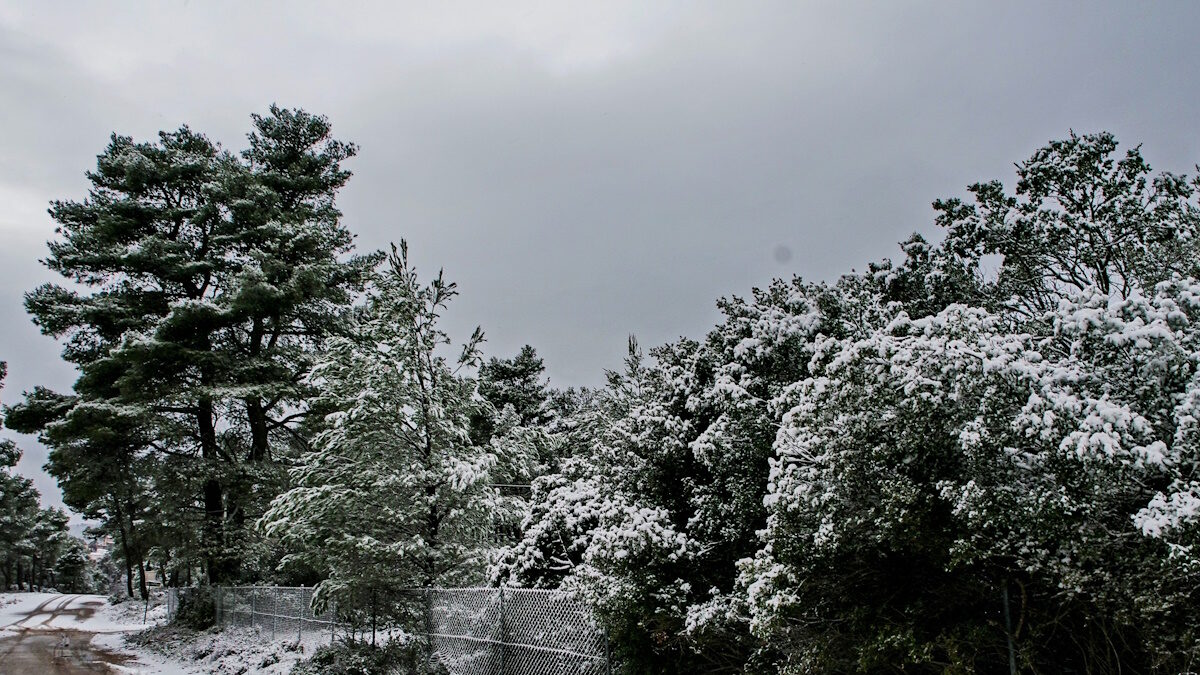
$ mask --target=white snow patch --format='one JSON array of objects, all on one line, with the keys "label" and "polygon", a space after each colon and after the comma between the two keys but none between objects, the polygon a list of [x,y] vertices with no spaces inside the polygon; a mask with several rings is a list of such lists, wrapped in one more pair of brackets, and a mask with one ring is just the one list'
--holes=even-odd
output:
[{"label": "white snow patch", "polygon": [[[306,641],[302,643],[273,641],[256,628],[228,628],[222,631],[212,629],[201,632],[170,626],[163,626],[138,635],[126,636],[121,649],[136,653],[139,658],[149,662],[153,659],[180,669],[173,671],[164,669],[163,673],[207,673],[235,675],[250,673],[273,675],[287,675],[297,662],[312,655],[318,646],[328,640]],[[150,669],[147,673],[159,673]]]}]

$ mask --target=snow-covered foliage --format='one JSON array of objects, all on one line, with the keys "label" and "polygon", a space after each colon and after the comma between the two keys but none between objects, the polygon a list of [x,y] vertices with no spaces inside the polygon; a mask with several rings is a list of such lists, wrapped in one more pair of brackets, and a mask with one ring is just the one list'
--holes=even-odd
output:
[{"label": "snow-covered foliage", "polygon": [[368,302],[346,335],[331,339],[325,358],[314,368],[310,379],[322,393],[313,405],[326,412],[326,426],[291,473],[296,486],[276,499],[262,521],[268,535],[280,537],[291,552],[282,564],[316,569],[323,577],[315,598],[319,604],[336,597],[341,608],[351,607],[373,593],[425,586],[462,584],[478,580],[487,562],[489,538],[495,512],[504,508],[504,500],[489,483],[499,459],[489,448],[471,444],[469,418],[474,410],[473,383],[459,371],[478,363],[478,330],[455,360],[442,353],[451,342],[438,326],[439,315],[457,291],[440,277],[422,286],[402,244],[376,278]]},{"label": "snow-covered foliage", "polygon": [[211,675],[243,675],[250,673],[265,675],[287,675],[300,661],[316,652],[328,639],[328,635],[301,643],[273,639],[268,630],[265,636],[260,629],[238,627],[197,632],[173,625],[162,625],[128,636],[117,634],[94,640],[92,644],[99,644],[122,650],[132,650],[137,654],[139,663],[136,671],[166,675],[205,673]]},{"label": "snow-covered foliage", "polygon": [[1198,216],[1193,183],[1167,173],[1153,178],[1136,149],[1115,160],[1112,136],[1101,134],[1055,142],[1018,167],[1017,195],[1008,197],[999,182],[973,186],[974,205],[953,199],[936,203],[947,238],[935,245],[916,235],[903,244],[904,260],[878,262],[829,286],[777,280],[749,300],[722,300],[723,321],[702,342],[680,341],[630,358],[626,369],[576,415],[563,441],[570,456],[558,473],[538,479],[523,539],[510,549],[495,574],[512,582],[577,588],[604,610],[631,671],[732,669],[801,672],[870,670],[908,665],[967,672],[1006,660],[1009,636],[1019,664],[1039,670],[1180,667],[1197,652],[1192,617],[1200,601],[1200,498],[1199,285],[1194,264]]},{"label": "snow-covered foliage", "polygon": [[[999,278],[975,287],[987,308],[956,303],[927,316],[928,301],[890,303],[885,324],[861,336],[816,338],[810,376],[796,382],[779,402],[786,410],[776,439],[765,503],[770,513],[760,549],[741,573],[755,633],[778,651],[785,671],[872,669],[899,663],[945,664],[969,670],[1004,659],[1006,632],[1012,631],[1019,662],[1035,668],[1079,667],[1109,669],[1138,663],[1172,668],[1196,653],[1191,619],[1197,604],[1195,472],[1200,455],[1193,439],[1200,288],[1179,254],[1195,230],[1195,207],[1177,202],[1192,195],[1185,183],[1167,175],[1153,182],[1156,192],[1148,197],[1136,152],[1115,165],[1107,160],[1112,138],[1103,135],[1054,144],[1020,167],[1022,200],[1004,197],[998,184],[976,188],[984,215],[960,204],[943,211],[957,219],[934,258],[1004,254]],[[1013,627],[999,623],[1007,586],[1013,589]],[[1060,648],[1066,635],[1078,649],[1069,655]]]},{"label": "snow-covered foliage", "polygon": [[900,309],[886,328],[861,339],[820,339],[813,376],[793,386],[776,444],[766,499],[770,514],[762,549],[743,571],[756,632],[776,644],[798,645],[789,655],[799,670],[835,665],[840,644],[825,639],[842,608],[828,605],[828,586],[855,577],[862,597],[884,597],[905,620],[875,614],[859,618],[864,648],[858,658],[881,665],[901,659],[930,660],[955,649],[964,662],[987,658],[994,646],[969,631],[920,634],[929,626],[944,628],[943,606],[926,602],[930,592],[954,590],[957,610],[974,605],[983,616],[996,607],[996,584],[1008,578],[1025,588],[1022,611],[1031,643],[1040,638],[1038,621],[1072,603],[1138,616],[1150,626],[1172,606],[1172,595],[1192,588],[1198,579],[1188,565],[1175,566],[1171,559],[1191,553],[1184,542],[1170,549],[1157,538],[1188,525],[1187,517],[1166,505],[1186,505],[1188,485],[1180,483],[1200,455],[1177,440],[1177,429],[1188,423],[1187,407],[1172,403],[1188,390],[1199,358],[1191,328],[1200,317],[1195,283],[1163,283],[1153,297],[1107,298],[1092,294],[1065,300],[1033,326],[1019,325],[981,309],[955,305],[929,318],[912,320]]},{"label": "snow-covered foliage", "polygon": [[[648,359],[632,344],[624,372],[609,374],[609,384],[575,414],[564,435],[568,455],[559,473],[536,480],[524,539],[509,550],[498,576],[533,585],[561,585],[579,590],[604,612],[620,635],[615,640],[635,658],[662,668],[690,669],[741,663],[752,650],[743,603],[736,587],[737,561],[758,549],[755,532],[766,524],[763,494],[778,415],[771,402],[806,370],[812,339],[824,325],[841,334],[862,317],[829,318],[826,311],[833,289],[797,281],[778,281],[749,300],[734,298],[720,302],[727,319],[701,343],[685,340],[653,350]],[[724,644],[720,656],[698,653],[696,646],[704,641]]]},{"label": "snow-covered foliage", "polygon": [[[310,277],[343,277],[336,253],[349,251],[331,200],[353,148],[323,144],[326,188],[293,213],[236,190],[267,187],[290,154],[268,153],[254,139],[244,166],[215,150],[202,154],[211,165],[238,165],[257,181],[231,182],[219,218],[254,244],[257,236],[291,245],[310,239],[325,266],[284,274],[310,258],[302,247],[277,260],[233,256],[201,293],[176,292],[158,307],[161,321],[142,321],[141,295],[90,294],[86,318],[68,290],[45,286],[30,297],[31,310],[47,333],[72,336],[67,358],[86,364],[121,356],[121,370],[86,367],[77,398],[36,391],[8,419],[45,432],[56,459],[83,459],[67,451],[103,449],[101,466],[80,461],[65,486],[106,487],[79,499],[120,509],[131,525],[146,511],[140,485],[113,494],[103,469],[142,465],[149,456],[156,488],[187,496],[156,521],[167,549],[201,554],[212,579],[232,577],[251,554],[222,531],[258,514],[241,489],[272,495],[271,472],[259,468],[294,461],[291,487],[260,521],[292,574],[322,579],[318,602],[360,607],[366,593],[479,580],[575,590],[599,610],[628,672],[989,671],[1011,659],[1036,673],[1188,671],[1200,656],[1200,206],[1196,178],[1151,173],[1136,147],[1119,156],[1111,134],[1077,135],[1051,143],[1017,166],[1017,182],[1011,193],[998,181],[971,185],[969,198],[934,203],[944,239],[912,235],[901,257],[820,285],[794,278],[718,302],[723,319],[701,340],[683,339],[643,353],[633,341],[623,370],[596,391],[550,391],[531,346],[515,357],[481,362],[478,331],[456,359],[445,353],[450,341],[437,325],[455,287],[439,278],[423,286],[400,249],[342,327],[339,312],[359,286],[352,278],[307,296]],[[93,205],[58,204],[55,216],[79,233],[55,250],[57,265],[102,285],[108,277],[73,257],[95,255]],[[99,241],[104,252],[131,264],[155,261],[176,248],[181,279],[199,274],[191,265],[190,241]],[[318,118],[255,119],[264,139],[303,120],[320,141],[329,130]],[[125,176],[137,160],[118,138],[103,166]],[[183,131],[163,141],[183,153],[208,142]],[[207,227],[206,212],[189,212],[189,227]],[[291,231],[291,217],[328,226]],[[520,529],[515,542],[498,552],[493,542]],[[274,311],[295,292],[287,322]]]}]

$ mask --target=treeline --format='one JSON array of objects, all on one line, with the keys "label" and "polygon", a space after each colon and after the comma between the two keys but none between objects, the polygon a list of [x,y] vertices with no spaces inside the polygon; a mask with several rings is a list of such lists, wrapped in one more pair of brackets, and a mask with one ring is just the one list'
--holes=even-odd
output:
[{"label": "treeline", "polygon": [[1121,154],[1112,135],[1070,135],[1018,164],[1015,191],[996,181],[972,185],[970,198],[934,202],[943,240],[935,244],[915,235],[903,244],[899,262],[881,261],[830,284],[778,279],[749,297],[721,300],[722,321],[702,341],[684,339],[644,353],[632,344],[625,368],[576,415],[563,437],[571,450],[559,471],[536,480],[523,538],[494,570],[498,582],[575,588],[602,609],[626,669],[632,672],[1182,672],[1194,669],[1200,596],[1200,481],[1200,415],[1200,209],[1195,178],[1152,172],[1136,147]]},{"label": "treeline", "polygon": [[[935,201],[941,243],[910,237],[897,261],[882,260],[827,284],[788,279],[718,303],[724,318],[709,334],[644,351],[631,339],[626,365],[595,390],[553,391],[532,347],[509,359],[484,359],[479,329],[458,346],[438,325],[457,289],[440,275],[422,281],[402,244],[387,254],[356,255],[334,201],[355,146],[334,140],[325,118],[276,108],[253,120],[248,148],[235,156],[186,127],[144,144],[117,135],[99,158],[87,200],[52,205],[59,232],[46,263],[74,283],[31,291],[26,305],[43,331],[61,338],[81,377],[69,395],[37,388],[5,412],[11,427],[41,434],[68,504],[100,522],[117,541],[131,588],[147,565],[162,569],[169,583],[319,582],[317,600],[380,616],[379,600],[416,586],[489,582],[575,589],[596,606],[610,630],[619,664],[626,672],[994,672],[1180,672],[1195,658],[1200,560],[1197,545],[1200,374],[1200,217],[1196,179],[1151,171],[1136,148],[1122,152],[1108,133],[1053,141],[1019,166],[1015,189],[993,182],[974,185],[969,198]],[[412,609],[397,605],[388,620],[404,620]]]},{"label": "treeline", "polygon": [[58,479],[68,506],[101,524],[115,540],[131,591],[135,583],[145,595],[147,565],[161,569],[169,583],[227,583],[254,579],[273,567],[278,552],[246,532],[286,482],[285,470],[306,443],[311,387],[304,382],[315,352],[348,310],[377,258],[349,256],[353,237],[339,222],[333,196],[350,175],[340,165],[356,148],[330,138],[326,120],[301,112],[273,108],[267,116],[254,116],[247,150],[234,155],[186,126],[146,143],[115,134],[88,176],[92,187],[86,200],[53,202],[50,212],[59,229],[44,264],[73,283],[41,286],[26,295],[26,307],[41,331],[64,340],[63,358],[77,367],[80,376],[69,394],[37,388],[5,412],[8,425],[24,433],[38,433],[51,452],[47,470]]},{"label": "treeline", "polygon": [[[89,560],[89,551],[85,542],[69,533],[67,516],[61,509],[40,507],[38,492],[30,479],[15,474],[12,470],[22,454],[12,441],[0,440],[0,574],[3,578],[3,590],[32,590],[52,588],[69,592],[86,592],[98,589],[102,584]],[[6,375],[6,364],[0,361],[0,388]]]},{"label": "treeline", "polygon": [[[114,134],[87,177],[92,186],[86,199],[55,201],[49,211],[58,227],[44,263],[67,281],[35,288],[25,296],[27,311],[42,331],[63,341],[63,356],[80,374],[70,393],[37,387],[4,411],[11,428],[37,436],[50,450],[47,470],[58,479],[66,503],[113,537],[129,594],[146,596],[148,571],[155,570],[170,585],[265,582],[323,584],[328,594],[346,570],[386,578],[398,552],[396,538],[428,543],[428,552],[447,556],[447,563],[421,562],[425,579],[443,578],[477,547],[494,548],[518,529],[530,480],[552,462],[550,448],[533,448],[534,457],[506,459],[506,474],[485,450],[502,437],[508,454],[527,452],[518,427],[546,415],[537,400],[547,398],[541,361],[531,347],[512,359],[482,362],[479,331],[451,370],[439,352],[447,340],[435,323],[455,287],[438,279],[423,288],[401,252],[358,255],[336,204],[336,194],[351,176],[343,165],[358,149],[333,137],[326,118],[273,106],[266,115],[254,115],[246,149],[232,153],[185,126],[145,143]],[[383,504],[403,483],[323,489],[329,511],[317,513],[315,500],[302,509],[307,516],[346,516],[335,528],[306,533],[280,529],[286,499],[265,519],[273,499],[310,483],[326,438],[337,435],[347,406],[373,402],[357,395],[377,380],[381,399],[364,436],[341,434],[342,443],[357,443],[387,470],[417,482],[421,502],[407,520]],[[368,465],[340,446],[333,465],[358,481],[370,476]],[[494,500],[485,508],[454,493],[475,485]],[[381,519],[380,551],[370,552],[370,518]],[[332,563],[343,541],[352,561]],[[404,456],[392,447],[400,439],[414,443]],[[398,346],[390,355],[380,351],[389,340]],[[365,448],[367,438],[392,443]]]}]

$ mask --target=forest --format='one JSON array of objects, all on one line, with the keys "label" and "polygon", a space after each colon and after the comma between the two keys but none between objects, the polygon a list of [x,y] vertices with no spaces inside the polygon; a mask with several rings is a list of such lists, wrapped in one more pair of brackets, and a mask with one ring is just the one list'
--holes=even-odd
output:
[{"label": "forest", "polygon": [[[534,346],[512,355],[487,355],[485,332],[450,336],[441,322],[459,290],[444,274],[417,271],[403,239],[386,251],[358,251],[336,201],[358,147],[335,137],[328,118],[274,106],[252,117],[245,148],[233,152],[186,126],[144,142],[114,133],[87,175],[89,194],[50,204],[56,230],[43,263],[63,279],[25,294],[27,312],[79,374],[70,392],[37,387],[4,406],[4,426],[40,438],[67,505],[113,538],[127,594],[146,596],[149,570],[174,586],[250,584],[317,585],[316,602],[351,607],[368,597],[428,586],[501,585],[572,590],[594,607],[610,634],[616,662],[628,673],[993,672],[1185,672],[1199,655],[1200,553],[1200,178],[1152,170],[1137,146],[1122,146],[1110,133],[1067,134],[1016,164],[1016,183],[982,182],[932,204],[938,238],[911,235],[895,254],[829,281],[787,278],[717,301],[722,318],[707,334],[646,348],[631,336],[625,361],[596,388],[553,389]],[[27,480],[1,470],[0,548],[31,551],[5,564],[3,575],[72,574],[73,549],[49,552],[66,515],[38,509]],[[0,466],[16,464],[16,448],[3,446]]]},{"label": "forest", "polygon": [[[12,471],[21,456],[20,451],[11,440],[0,440],[0,575],[3,579],[3,588],[56,588],[69,592],[89,591],[96,585],[100,570],[89,564],[89,549],[84,541],[71,535],[68,528],[69,516],[59,508],[41,508],[38,490],[31,480]],[[2,386],[7,372],[6,364],[0,360],[0,386]]]}]

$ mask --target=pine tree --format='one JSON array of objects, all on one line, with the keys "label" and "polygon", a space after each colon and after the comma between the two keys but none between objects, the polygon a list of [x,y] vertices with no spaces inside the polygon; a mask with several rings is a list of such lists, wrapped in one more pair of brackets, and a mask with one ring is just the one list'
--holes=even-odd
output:
[{"label": "pine tree", "polygon": [[[163,533],[163,506],[169,509],[160,453],[149,453],[153,446],[166,447],[146,435],[152,429],[140,407],[112,405],[109,401],[62,395],[37,386],[23,401],[5,409],[5,424],[23,433],[38,434],[40,442],[52,449],[45,469],[58,480],[65,504],[87,518],[98,521],[100,530],[111,535],[118,546],[114,555],[124,564],[127,594],[133,597],[135,583],[142,598],[149,596],[145,580],[146,553],[155,542],[152,533]],[[153,501],[158,501],[159,508],[150,508]],[[187,460],[176,456],[175,463]]]},{"label": "pine tree", "polygon": [[[0,443],[0,571],[3,575],[6,589],[12,585],[29,587],[42,586],[53,582],[55,565],[68,543],[67,516],[59,509],[41,509],[39,503],[39,494],[30,479],[16,474],[12,470],[20,459],[21,453],[14,443],[3,439]],[[6,364],[0,361],[0,388],[6,375]]]},{"label": "pine tree", "polygon": [[[50,209],[61,239],[51,242],[47,266],[84,287],[84,292],[46,284],[27,295],[26,305],[43,332],[66,339],[64,357],[82,370],[75,391],[82,405],[112,405],[139,419],[140,437],[160,457],[170,481],[156,485],[157,497],[172,502],[182,514],[186,502],[199,501],[202,511],[198,552],[211,582],[236,578],[243,555],[245,522],[254,518],[281,487],[278,460],[306,441],[296,430],[306,414],[309,390],[301,385],[317,349],[361,286],[372,258],[348,258],[352,237],[339,222],[334,196],[350,175],[340,164],[354,154],[354,147],[332,139],[325,118],[272,107],[269,116],[255,116],[249,148],[239,160],[189,128],[160,133],[158,143],[140,143],[116,134],[88,176],[93,188],[85,201],[56,201]],[[166,492],[167,486],[192,490],[193,494]]]},{"label": "pine tree", "polygon": [[479,393],[499,411],[503,411],[505,407],[512,406],[523,426],[532,426],[544,421],[545,407],[548,398],[547,387],[544,378],[545,369],[543,360],[538,357],[533,347],[525,344],[516,356],[509,359],[493,358],[479,368]]},{"label": "pine tree", "polygon": [[400,589],[480,581],[489,555],[492,509],[500,497],[489,484],[496,457],[470,441],[470,417],[477,407],[473,383],[463,371],[477,365],[482,334],[478,329],[455,359],[443,353],[451,341],[438,325],[443,310],[458,291],[441,277],[422,285],[408,259],[403,241],[376,279],[365,306],[344,335],[330,339],[327,352],[308,380],[322,392],[317,404],[328,412],[326,426],[292,472],[295,487],[275,499],[262,521],[266,533],[281,538],[290,552],[283,564],[316,568],[323,578],[316,595],[319,604],[336,598],[342,611],[365,604],[376,594],[394,598]]}]

